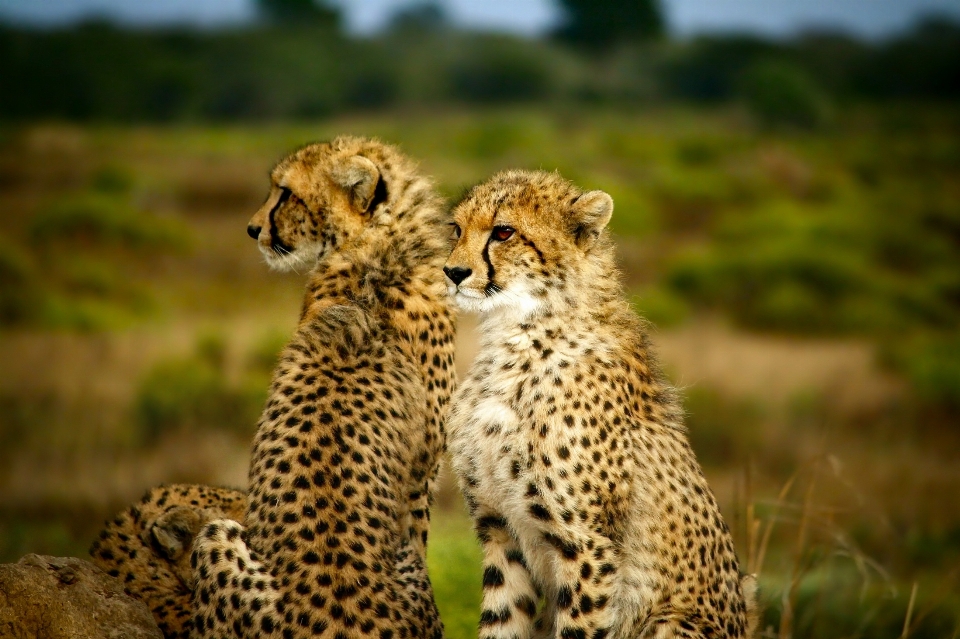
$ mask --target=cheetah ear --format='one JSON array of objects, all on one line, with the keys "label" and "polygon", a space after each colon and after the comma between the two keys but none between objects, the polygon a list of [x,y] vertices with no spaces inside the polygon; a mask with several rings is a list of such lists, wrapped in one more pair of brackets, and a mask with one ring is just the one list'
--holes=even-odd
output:
[{"label": "cheetah ear", "polygon": [[345,159],[333,168],[331,174],[335,182],[347,192],[353,205],[361,212],[367,212],[374,198],[380,179],[380,172],[372,161],[365,157],[357,155]]},{"label": "cheetah ear", "polygon": [[613,210],[613,200],[605,191],[595,190],[584,193],[572,202],[570,210],[570,225],[571,231],[578,246],[586,248],[594,242],[611,218]]}]

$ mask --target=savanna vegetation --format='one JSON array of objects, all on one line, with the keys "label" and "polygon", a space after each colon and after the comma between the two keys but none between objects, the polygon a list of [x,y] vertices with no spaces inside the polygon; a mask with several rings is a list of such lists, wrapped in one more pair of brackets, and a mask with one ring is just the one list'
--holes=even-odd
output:
[{"label": "savanna vegetation", "polygon": [[[292,30],[282,25],[292,4],[278,1],[264,26],[231,32],[132,33],[97,24],[60,32],[0,31],[0,83],[22,89],[0,93],[0,353],[0,562],[31,552],[82,556],[101,521],[155,483],[181,481],[244,485],[249,444],[277,353],[296,321],[304,275],[269,273],[244,229],[264,195],[272,162],[303,142],[345,133],[381,136],[418,158],[450,199],[495,170],[508,167],[554,168],[585,187],[606,189],[617,203],[613,221],[627,293],[650,321],[668,374],[683,388],[691,438],[734,533],[744,568],[760,573],[766,637],[956,637],[960,631],[960,328],[960,112],[957,108],[958,30],[934,21],[896,40],[871,44],[826,34],[777,43],[742,38],[705,38],[679,44],[645,31],[604,50],[570,28],[545,41],[455,32],[430,8],[402,14],[383,36],[357,41],[339,34],[335,15],[321,12]],[[479,554],[453,480],[446,470],[433,519],[431,573],[449,637],[474,637],[480,594]],[[461,370],[475,351],[471,319],[464,316],[458,350]]]}]

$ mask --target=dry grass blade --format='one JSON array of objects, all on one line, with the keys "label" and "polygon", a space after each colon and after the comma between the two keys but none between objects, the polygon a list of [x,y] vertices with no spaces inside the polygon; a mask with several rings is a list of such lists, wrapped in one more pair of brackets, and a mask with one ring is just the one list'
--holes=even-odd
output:
[{"label": "dry grass blade", "polygon": [[774,511],[769,518],[758,547],[756,543],[756,534],[762,523],[754,514],[754,506],[752,502],[748,505],[748,531],[750,531],[750,540],[748,544],[748,565],[747,572],[753,574],[760,574],[762,569],[772,533],[785,500],[797,478],[799,473],[794,473],[783,485],[774,503],[775,507]]},{"label": "dry grass blade", "polygon": [[[940,606],[951,594],[955,590],[953,583],[960,573],[960,567],[956,567],[946,575],[932,597],[928,598],[923,611],[919,612],[914,616],[909,614],[905,620],[904,629],[904,633],[908,633],[912,627],[919,625],[921,621]],[[955,639],[960,636],[960,624],[958,624],[952,636]],[[913,589],[917,588],[916,581]],[[913,593],[911,596],[911,604],[913,597]]]},{"label": "dry grass blade", "polygon": [[911,619],[916,599],[918,588],[918,582],[914,581],[912,586],[911,593],[904,621],[903,629],[901,635],[901,639],[907,639],[909,632]]},{"label": "dry grass blade", "polygon": [[814,489],[819,468],[819,463],[814,463],[813,471],[805,492],[798,531],[796,541],[791,569],[792,574],[789,587],[783,592],[779,634],[780,639],[789,639],[793,633],[793,623],[798,587],[808,569],[803,566],[803,558],[811,516]]}]

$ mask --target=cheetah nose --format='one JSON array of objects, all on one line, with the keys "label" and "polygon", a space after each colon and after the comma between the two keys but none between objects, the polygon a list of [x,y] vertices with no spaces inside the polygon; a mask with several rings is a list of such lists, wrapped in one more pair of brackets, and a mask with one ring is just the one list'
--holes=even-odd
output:
[{"label": "cheetah nose", "polygon": [[459,285],[464,280],[472,274],[472,269],[460,267],[445,267],[442,269],[447,276],[454,284]]},{"label": "cheetah nose", "polygon": [[254,239],[258,239],[261,231],[261,227],[250,224],[247,228],[247,232],[250,237]]}]

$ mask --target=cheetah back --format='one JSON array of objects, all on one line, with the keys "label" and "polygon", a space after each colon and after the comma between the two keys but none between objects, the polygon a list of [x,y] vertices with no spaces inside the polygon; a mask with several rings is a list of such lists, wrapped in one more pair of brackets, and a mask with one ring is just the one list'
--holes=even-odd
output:
[{"label": "cheetah back", "polygon": [[[257,236],[262,249],[273,250],[273,228],[285,247],[320,257],[308,283],[298,329],[280,361],[254,443],[245,527],[230,521],[212,522],[199,535],[192,558],[197,583],[196,626],[201,634],[220,636],[351,636],[358,633],[392,637],[439,637],[442,631],[425,566],[431,486],[444,445],[443,419],[453,385],[453,322],[439,271],[446,248],[443,205],[411,163],[392,148],[374,141],[351,138],[305,148],[277,165],[271,197],[251,224],[264,224]],[[313,224],[308,234],[295,234],[280,223],[289,215]],[[320,195],[309,192],[318,185],[333,192]],[[299,242],[314,235],[323,240]]]}]

